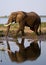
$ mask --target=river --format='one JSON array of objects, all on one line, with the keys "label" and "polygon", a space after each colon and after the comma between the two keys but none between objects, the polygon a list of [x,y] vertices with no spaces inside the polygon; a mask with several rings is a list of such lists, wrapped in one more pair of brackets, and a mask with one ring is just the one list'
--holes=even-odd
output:
[{"label": "river", "polygon": [[[0,24],[6,24],[8,20],[8,18],[0,18]],[[41,22],[46,22],[46,17],[41,17]]]}]

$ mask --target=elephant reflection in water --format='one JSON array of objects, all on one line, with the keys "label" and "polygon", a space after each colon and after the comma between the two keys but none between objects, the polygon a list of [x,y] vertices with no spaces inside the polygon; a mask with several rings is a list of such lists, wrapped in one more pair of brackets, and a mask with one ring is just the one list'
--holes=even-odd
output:
[{"label": "elephant reflection in water", "polygon": [[[31,60],[31,61],[35,60],[40,56],[41,52],[41,45],[40,48],[37,41],[30,42],[32,43],[29,44],[31,45],[25,48],[24,43],[24,38],[22,38],[21,45],[18,41],[17,39],[16,42],[17,46],[18,44],[19,50],[20,51],[15,51],[15,53],[11,51],[10,46],[7,40],[7,46],[10,51],[8,51],[8,54],[12,62],[14,62],[15,61],[21,63],[19,62],[23,62],[27,60]],[[40,42],[40,44],[41,44],[41,43]]]}]

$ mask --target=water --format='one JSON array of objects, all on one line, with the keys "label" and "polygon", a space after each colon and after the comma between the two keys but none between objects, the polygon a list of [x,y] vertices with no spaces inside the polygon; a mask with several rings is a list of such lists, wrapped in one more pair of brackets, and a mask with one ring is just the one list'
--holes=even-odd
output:
[{"label": "water", "polygon": [[8,20],[8,18],[0,18],[0,24],[6,24]]},{"label": "water", "polygon": [[[0,39],[0,65],[46,65],[46,35],[41,35],[43,36],[38,37],[38,40],[31,39],[27,38],[29,39],[25,38],[19,38],[15,39],[11,38],[8,38],[8,41],[5,37],[1,38]],[[6,24],[8,19],[9,18],[0,18],[0,24]],[[46,18],[41,18],[42,22],[46,22]]]},{"label": "water", "polygon": [[46,22],[46,17],[41,17],[41,22]]},{"label": "water", "polygon": [[[44,36],[42,40],[41,36],[42,37],[41,35],[39,38],[38,36],[38,40],[34,39],[36,40],[32,39],[27,38],[29,39],[25,38],[19,38],[15,39],[11,38],[6,39],[4,36],[4,38],[0,38],[0,65],[46,65],[46,35],[45,38]],[[4,50],[3,52],[1,49],[2,47]]]},{"label": "water", "polygon": [[[8,20],[8,18],[0,18],[0,24],[6,24]],[[46,17],[41,17],[41,21],[43,22],[46,22]]]}]

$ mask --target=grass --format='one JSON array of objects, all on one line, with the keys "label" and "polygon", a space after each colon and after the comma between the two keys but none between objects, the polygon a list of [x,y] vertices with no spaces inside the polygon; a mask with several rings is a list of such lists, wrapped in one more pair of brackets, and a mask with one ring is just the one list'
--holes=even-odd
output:
[{"label": "grass", "polygon": [[41,25],[42,27],[46,27],[46,22],[42,22]]},{"label": "grass", "polygon": [[[11,27],[14,28],[18,28],[19,26],[19,24],[17,23],[13,24],[11,24]],[[41,27],[46,27],[46,22],[42,22],[41,25]],[[0,24],[0,29],[2,27],[7,28],[2,24]]]},{"label": "grass", "polygon": [[[19,24],[17,23],[13,24],[12,24],[10,28],[10,34],[12,31],[12,35],[14,33],[15,35],[16,30],[19,28]],[[5,35],[7,28],[8,27],[6,27],[2,24],[0,24],[0,37]],[[41,30],[44,32],[46,32],[46,22],[42,22],[41,25]],[[27,29],[24,31],[28,32],[29,31],[30,33],[29,28],[25,28]],[[15,32],[14,32],[14,31],[15,31]]]}]

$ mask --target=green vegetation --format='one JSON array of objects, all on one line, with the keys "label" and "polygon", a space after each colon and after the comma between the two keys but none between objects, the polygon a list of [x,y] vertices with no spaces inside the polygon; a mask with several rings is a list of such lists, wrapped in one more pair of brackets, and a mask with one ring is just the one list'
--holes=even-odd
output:
[{"label": "green vegetation", "polygon": [[9,16],[4,15],[6,16],[0,16],[0,18],[7,18]]},{"label": "green vegetation", "polygon": [[[11,29],[13,29],[13,30],[18,28],[19,26],[19,24],[17,23],[13,24],[11,24]],[[46,27],[46,22],[42,22],[41,24],[41,28],[42,28]],[[0,24],[0,29],[6,29],[8,27],[6,27],[2,24]]]},{"label": "green vegetation", "polygon": [[0,27],[5,26],[2,24],[0,24]]},{"label": "green vegetation", "polygon": [[46,22],[42,22],[41,26],[44,27],[46,27]]},{"label": "green vegetation", "polygon": [[[13,24],[12,23],[10,29],[9,33],[11,34],[15,34],[16,30],[19,28],[19,24],[17,23]],[[7,27],[6,27],[2,24],[0,24],[0,37],[5,35],[6,33]],[[45,32],[46,34],[46,22],[42,22],[41,24],[41,28],[42,32]],[[29,28],[26,28],[25,31],[28,32],[29,30]],[[31,32],[31,34],[32,34],[32,33]]]},{"label": "green vegetation", "polygon": [[[11,27],[18,28],[19,26],[19,24],[17,23],[13,24],[11,24]],[[41,27],[46,27],[46,22],[42,22],[41,25]],[[0,24],[0,27],[6,27],[2,24]]]}]

